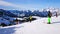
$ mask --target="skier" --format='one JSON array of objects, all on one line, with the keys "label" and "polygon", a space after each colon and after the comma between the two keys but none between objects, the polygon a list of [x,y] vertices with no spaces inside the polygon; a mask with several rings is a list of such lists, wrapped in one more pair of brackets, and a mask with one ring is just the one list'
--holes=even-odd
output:
[{"label": "skier", "polygon": [[32,20],[32,16],[29,16],[30,24]]},{"label": "skier", "polygon": [[56,13],[56,17],[58,17],[57,12]]},{"label": "skier", "polygon": [[52,14],[49,10],[48,12],[48,24],[51,24],[51,18]]}]

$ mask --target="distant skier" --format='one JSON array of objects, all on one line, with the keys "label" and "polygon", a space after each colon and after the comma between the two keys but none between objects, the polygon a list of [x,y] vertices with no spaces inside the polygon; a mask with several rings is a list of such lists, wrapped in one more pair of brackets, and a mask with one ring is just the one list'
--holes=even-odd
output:
[{"label": "distant skier", "polygon": [[30,24],[32,20],[32,16],[29,16]]},{"label": "distant skier", "polygon": [[52,14],[49,10],[48,12],[48,24],[51,24],[51,18]]},{"label": "distant skier", "polygon": [[56,17],[58,17],[57,12],[56,13]]}]

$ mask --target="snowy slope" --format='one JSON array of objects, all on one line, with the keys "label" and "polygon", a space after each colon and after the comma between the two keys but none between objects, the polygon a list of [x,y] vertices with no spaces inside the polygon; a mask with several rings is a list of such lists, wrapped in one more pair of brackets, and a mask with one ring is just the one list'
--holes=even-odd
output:
[{"label": "snowy slope", "polygon": [[0,27],[0,34],[60,34],[60,16],[58,17],[52,17],[51,20],[52,24],[46,24],[47,22],[47,18],[40,18],[36,20],[31,22],[32,23],[28,22],[21,24],[10,26],[4,27]]}]

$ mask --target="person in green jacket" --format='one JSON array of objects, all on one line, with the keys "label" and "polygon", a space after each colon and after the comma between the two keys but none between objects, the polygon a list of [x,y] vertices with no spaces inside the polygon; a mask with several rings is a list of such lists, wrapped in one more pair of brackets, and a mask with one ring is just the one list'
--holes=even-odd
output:
[{"label": "person in green jacket", "polygon": [[49,10],[48,12],[48,24],[51,24],[51,18],[52,14]]},{"label": "person in green jacket", "polygon": [[29,16],[30,23],[32,20],[32,16]]}]

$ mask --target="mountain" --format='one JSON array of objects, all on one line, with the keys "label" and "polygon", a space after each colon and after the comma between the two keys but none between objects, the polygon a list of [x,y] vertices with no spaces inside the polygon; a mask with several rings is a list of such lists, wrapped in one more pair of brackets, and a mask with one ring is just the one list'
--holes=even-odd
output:
[{"label": "mountain", "polygon": [[44,11],[41,12],[36,10],[32,12],[33,11],[27,10],[23,11],[22,9],[21,11],[15,10],[10,10],[8,11],[20,17],[29,17],[30,15],[33,16],[38,16],[43,17],[47,17],[48,13],[47,11],[43,12]]},{"label": "mountain", "polygon": [[3,23],[7,25],[12,24],[10,23],[14,24],[13,20],[15,19],[12,17],[17,17],[17,15],[15,15],[12,13],[8,11],[1,9],[0,10],[0,24]]},{"label": "mountain", "polygon": [[17,15],[15,15],[12,13],[8,11],[1,9],[0,8],[0,12],[1,16],[6,15],[12,17],[17,17]]}]

